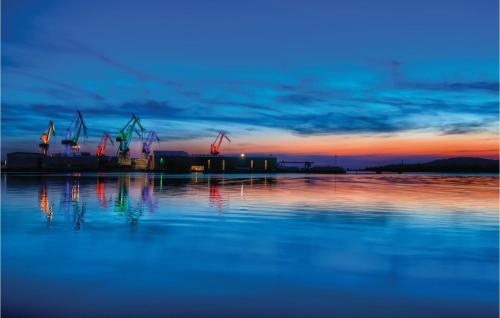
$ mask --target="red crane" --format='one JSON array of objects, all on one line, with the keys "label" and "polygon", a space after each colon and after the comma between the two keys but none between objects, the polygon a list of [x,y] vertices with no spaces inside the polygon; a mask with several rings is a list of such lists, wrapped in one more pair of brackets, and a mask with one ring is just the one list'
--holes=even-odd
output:
[{"label": "red crane", "polygon": [[231,141],[228,137],[225,132],[219,132],[215,140],[211,145],[211,148],[210,153],[213,155],[217,155],[221,152],[220,151],[221,144],[224,138],[231,142]]},{"label": "red crane", "polygon": [[104,134],[100,142],[96,148],[96,153],[98,157],[101,157],[105,155],[107,142],[110,141],[112,145],[113,144],[114,144],[109,134],[105,133]]}]

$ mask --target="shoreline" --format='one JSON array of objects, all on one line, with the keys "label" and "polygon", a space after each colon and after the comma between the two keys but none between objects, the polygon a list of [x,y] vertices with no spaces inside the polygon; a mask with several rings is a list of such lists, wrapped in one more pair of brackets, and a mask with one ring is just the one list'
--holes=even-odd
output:
[{"label": "shoreline", "polygon": [[12,170],[2,169],[0,171],[0,175],[51,175],[55,176],[60,175],[79,174],[90,175],[94,174],[98,175],[103,174],[144,174],[175,176],[195,176],[199,177],[208,176],[219,176],[224,175],[231,176],[238,175],[257,176],[268,175],[272,176],[283,175],[356,175],[360,176],[391,175],[420,176],[418,175],[439,176],[479,176],[500,177],[499,173],[491,172],[438,172],[434,171],[424,172],[405,172],[401,173],[395,172],[385,172],[379,173],[371,171],[355,170],[348,170],[344,173],[324,173],[312,172],[290,171],[255,172],[251,173],[247,172],[213,172],[209,173],[195,172],[175,172],[153,171],[125,170]]}]

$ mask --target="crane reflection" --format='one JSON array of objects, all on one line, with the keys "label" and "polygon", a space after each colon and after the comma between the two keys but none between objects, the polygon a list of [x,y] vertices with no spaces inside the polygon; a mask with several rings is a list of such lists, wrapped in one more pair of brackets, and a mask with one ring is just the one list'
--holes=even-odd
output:
[{"label": "crane reflection", "polygon": [[48,190],[47,183],[43,180],[40,187],[39,196],[40,210],[44,213],[48,224],[49,225],[52,220],[53,216],[53,204],[50,204],[48,194]]},{"label": "crane reflection", "polygon": [[79,182],[77,178],[67,178],[66,180],[64,189],[62,193],[61,206],[61,210],[67,213],[70,213],[72,208],[74,204],[78,203],[79,197]]},{"label": "crane reflection", "polygon": [[[135,178],[131,180],[131,177],[127,175],[118,177],[118,191],[114,209],[119,216],[125,216],[127,223],[133,226],[137,225],[141,216],[143,215],[144,207],[144,203],[149,207],[149,211],[153,212],[155,208],[155,203],[153,194],[154,182],[145,177]],[[131,181],[137,184],[135,181],[139,181],[140,185],[140,198],[135,203],[131,203],[131,192],[135,189],[131,187]]]},{"label": "crane reflection", "polygon": [[118,183],[118,188],[117,199],[116,199],[114,208],[115,212],[121,215],[125,212],[130,208],[129,195],[128,195],[130,183],[130,177],[128,176],[120,176],[117,181]]},{"label": "crane reflection", "polygon": [[96,196],[98,200],[100,203],[101,207],[106,208],[107,204],[106,193],[106,185],[104,181],[101,178],[97,178],[96,183]]},{"label": "crane reflection", "polygon": [[211,207],[216,206],[220,213],[221,211],[222,213],[223,203],[220,190],[220,185],[214,182],[209,182],[209,202]]},{"label": "crane reflection", "polygon": [[86,209],[86,205],[87,204],[83,203],[81,205],[76,203],[73,207],[73,220],[74,230],[79,231],[84,221],[84,216]]},{"label": "crane reflection", "polygon": [[61,210],[71,217],[72,223],[75,231],[80,231],[82,227],[84,221],[84,217],[86,209],[86,202],[80,203],[80,191],[79,174],[75,177],[67,177],[61,201]]},{"label": "crane reflection", "polygon": [[150,212],[154,212],[156,208],[157,202],[157,200],[154,195],[154,189],[155,185],[154,180],[156,179],[149,177],[147,174],[144,179],[144,181],[142,185],[141,197],[143,202],[147,205]]}]

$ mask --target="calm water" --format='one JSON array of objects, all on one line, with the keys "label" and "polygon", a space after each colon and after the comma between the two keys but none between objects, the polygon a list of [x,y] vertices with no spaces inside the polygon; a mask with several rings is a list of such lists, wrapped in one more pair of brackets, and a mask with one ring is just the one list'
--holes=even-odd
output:
[{"label": "calm water", "polygon": [[496,176],[385,175],[357,175],[327,176],[295,175],[169,176],[157,174],[91,174],[70,176],[2,175],[2,313],[6,316],[59,317],[194,316],[343,317],[411,317],[431,316],[442,317],[498,317],[499,252],[498,238],[499,180]]}]

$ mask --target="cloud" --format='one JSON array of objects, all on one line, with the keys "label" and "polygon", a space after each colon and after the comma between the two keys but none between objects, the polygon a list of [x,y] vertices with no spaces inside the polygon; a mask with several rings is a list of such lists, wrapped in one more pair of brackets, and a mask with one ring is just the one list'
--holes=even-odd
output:
[{"label": "cloud", "polygon": [[457,82],[455,81],[443,81],[439,82],[435,81],[424,81],[412,80],[402,72],[401,67],[405,64],[409,64],[400,60],[394,59],[390,59],[386,60],[376,61],[370,64],[387,69],[392,79],[392,86],[397,89],[402,90],[406,89],[417,90],[452,92],[475,91],[484,91],[498,93],[499,91],[499,82],[496,80],[470,81]]},{"label": "cloud", "polygon": [[108,56],[102,54],[91,48],[79,44],[82,49],[80,52],[94,58],[137,79],[143,81],[150,81],[158,83],[164,86],[173,87],[179,89],[183,88],[183,86],[180,82],[171,80],[167,80],[160,77],[154,74],[134,68],[134,67],[118,61]]},{"label": "cloud", "polygon": [[[294,93],[282,95],[284,91],[279,84],[274,84],[277,89],[251,100],[240,97],[225,98],[222,92],[218,98],[206,98],[201,95],[194,96],[186,102],[173,96],[171,100],[139,99],[121,103],[106,102],[103,97],[70,85],[58,82],[44,77],[24,73],[28,76],[44,81],[55,86],[56,90],[47,93],[84,95],[100,103],[81,107],[84,114],[104,116],[121,116],[125,119],[135,112],[139,117],[184,122],[198,122],[211,124],[222,129],[227,124],[256,127],[280,129],[301,135],[322,135],[340,133],[370,133],[385,134],[420,129],[430,129],[445,134],[452,134],[476,132],[491,127],[491,123],[498,122],[498,101],[473,102],[465,100],[461,101],[439,94],[417,95],[400,88],[398,98],[372,92],[362,92],[363,94],[350,94],[336,95],[316,84],[308,83],[309,87],[287,86],[286,90]],[[488,86],[486,81],[447,85],[428,84],[423,86],[434,89],[441,87],[448,89],[484,88]],[[58,113],[64,116],[75,111],[75,107],[63,102],[60,106],[37,104],[33,112],[38,114],[51,108],[58,109]],[[483,94],[481,100],[485,100],[483,92],[474,90],[474,94]],[[242,81],[246,86],[250,83]]]},{"label": "cloud", "polygon": [[[476,103],[455,103],[434,99],[426,99],[422,102],[416,100],[401,98],[370,97],[347,99],[335,104],[325,101],[318,102],[309,108],[289,106],[285,107],[272,103],[272,96],[268,106],[257,103],[238,102],[221,98],[196,101],[194,105],[178,105],[175,101],[157,100],[133,100],[123,103],[103,103],[99,105],[83,105],[79,107],[83,114],[89,128],[90,144],[95,137],[96,142],[103,132],[112,132],[120,128],[130,117],[132,112],[141,118],[145,128],[157,131],[162,141],[193,140],[207,136],[207,131],[214,132],[240,127],[244,131],[279,129],[294,134],[305,136],[344,134],[370,134],[381,136],[422,129],[446,135],[475,133],[490,130],[493,124],[498,123],[498,101]],[[64,130],[74,116],[76,106],[64,103],[60,104],[35,103],[29,104],[20,104],[2,103],[2,134],[7,144],[26,139],[26,144],[33,145],[50,119],[55,120],[57,130]],[[214,107],[214,105],[234,105],[233,111],[228,111],[227,107]]]},{"label": "cloud", "polygon": [[[279,129],[300,135],[361,134],[365,133],[386,134],[421,129],[431,129],[443,134],[462,134],[480,131],[489,127],[491,122],[498,122],[498,101],[483,101],[491,98],[491,92],[498,96],[498,81],[426,82],[406,79],[401,72],[402,61],[393,59],[378,62],[378,66],[390,70],[394,83],[388,85],[383,81],[379,91],[371,87],[364,89],[336,89],[335,82],[323,82],[318,79],[282,83],[270,81],[228,79],[223,82],[223,87],[213,87],[209,81],[200,89],[194,89],[175,81],[166,80],[156,75],[121,62],[73,39],[58,36],[57,41],[49,38],[32,38],[26,44],[55,53],[76,54],[88,57],[119,70],[124,74],[145,82],[149,81],[177,89],[168,101],[161,99],[140,99],[119,103],[94,92],[43,76],[24,71],[21,65],[7,56],[6,65],[11,65],[14,72],[41,81],[51,87],[37,89],[62,102],[61,105],[45,104],[23,105],[32,107],[31,111],[37,116],[44,112],[51,116],[63,118],[74,112],[76,107],[69,105],[68,99],[83,98],[93,101],[91,105],[82,105],[82,111],[90,117],[122,117],[125,122],[132,112],[141,117],[168,121],[197,122],[213,125],[215,130],[223,129],[227,124],[266,128]],[[454,92],[469,92],[483,102],[458,101],[452,97]],[[9,114],[6,119],[12,122],[17,114]],[[427,95],[417,94],[413,90],[425,90]],[[28,110],[24,116],[31,116]],[[57,112],[49,112],[57,108]]]},{"label": "cloud", "polygon": [[467,134],[472,132],[476,132],[483,131],[487,124],[484,120],[480,122],[476,122],[472,123],[468,122],[459,123],[444,125],[440,129],[443,135],[454,135]]},{"label": "cloud", "polygon": [[169,102],[165,101],[145,100],[147,101],[135,101],[127,102],[122,104],[117,107],[113,107],[116,114],[124,114],[131,113],[144,114],[151,117],[162,116],[168,117],[175,113],[181,112],[183,109],[176,107],[172,106]]},{"label": "cloud", "polygon": [[298,105],[302,105],[306,106],[316,102],[318,102],[322,101],[322,99],[316,96],[306,94],[302,94],[296,93],[297,94],[293,94],[281,96],[276,97],[276,101],[280,103],[293,104]]},{"label": "cloud", "polygon": [[498,93],[499,89],[499,81],[474,81],[472,82],[401,82],[397,84],[397,88],[404,89],[431,90],[429,91],[444,91],[459,92],[473,90],[479,90]]},{"label": "cloud", "polygon": [[104,97],[97,93],[82,89],[78,87],[65,83],[54,80],[47,77],[27,72],[20,70],[13,71],[17,74],[37,80],[56,87],[57,88],[39,89],[35,89],[35,91],[41,91],[45,93],[58,99],[67,99],[71,97],[82,97],[89,98],[96,102],[103,102],[106,100]]},{"label": "cloud", "polygon": [[240,108],[246,108],[256,110],[258,110],[275,111],[277,109],[272,107],[252,102],[241,101],[227,100],[221,98],[217,99],[202,98],[198,100],[203,104],[218,106],[232,106]]},{"label": "cloud", "polygon": [[[27,26],[38,34],[45,34],[45,37],[24,37],[20,43],[14,43],[31,49],[36,48],[57,54],[73,54],[82,55],[98,61],[124,73],[140,81],[149,81],[158,83],[164,86],[171,87],[178,89],[182,89],[183,85],[177,81],[164,79],[154,74],[136,68],[104,54],[103,54],[89,46],[77,41],[73,38],[59,34],[52,34],[53,39],[50,37],[48,32],[42,32],[32,25]],[[13,57],[3,52],[2,57],[2,66],[22,68],[23,64],[13,59]]]},{"label": "cloud", "polygon": [[[488,127],[493,123],[498,121],[498,102],[472,103],[452,103],[432,100],[426,103],[418,103],[397,99],[383,99],[367,99],[363,102],[352,103],[352,101],[342,105],[330,104],[318,104],[319,106],[308,111],[292,112],[284,110],[276,111],[281,108],[277,105],[257,107],[253,104],[241,104],[248,109],[235,112],[229,112],[223,107],[213,108],[214,100],[210,100],[206,103],[201,102],[194,107],[181,108],[166,101],[134,101],[111,107],[114,114],[126,115],[134,110],[139,116],[147,118],[161,118],[184,122],[204,122],[223,127],[226,124],[233,124],[256,127],[275,128],[286,130],[301,135],[322,135],[336,133],[387,133],[400,132],[418,129],[433,129],[446,134],[475,132]],[[233,104],[241,107],[240,103],[219,99],[216,104],[221,105]],[[373,107],[375,101],[386,106],[385,108]]]}]

